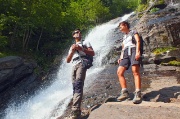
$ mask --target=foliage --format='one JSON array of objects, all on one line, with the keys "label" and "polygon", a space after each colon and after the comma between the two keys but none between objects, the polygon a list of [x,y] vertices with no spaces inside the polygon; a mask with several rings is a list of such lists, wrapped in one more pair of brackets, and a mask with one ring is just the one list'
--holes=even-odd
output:
[{"label": "foliage", "polygon": [[0,58],[4,57],[5,55],[4,54],[0,52]]},{"label": "foliage", "polygon": [[136,9],[137,12],[141,12],[147,9],[149,4],[149,0],[138,0],[138,5]]},{"label": "foliage", "polygon": [[171,61],[167,64],[174,66],[180,66],[180,62],[178,61],[177,61],[173,60],[175,61]]},{"label": "foliage", "polygon": [[102,23],[116,17],[118,17],[124,14],[135,10],[138,4],[137,0],[0,0],[1,7],[0,8],[0,48],[1,56],[14,55],[16,54],[20,56],[27,55],[32,57],[36,59],[39,65],[44,65],[44,66],[53,60],[54,56],[61,53],[71,42],[71,37],[71,32],[76,28],[80,28],[85,33],[88,29],[97,24]]},{"label": "foliage", "polygon": [[[138,6],[136,10],[136,11],[141,12],[147,9],[150,4],[150,2],[154,2],[156,0],[138,0]],[[163,4],[166,2],[163,0],[158,0],[156,3],[156,5]],[[150,11],[152,13],[153,13],[159,10],[158,8],[155,8]]]},{"label": "foliage", "polygon": [[8,43],[7,38],[6,36],[5,36],[0,36],[0,50],[4,49],[4,47],[5,49]]},{"label": "foliage", "polygon": [[155,54],[160,54],[167,51],[176,50],[176,48],[174,47],[164,47],[162,48],[157,48],[152,52]]},{"label": "foliage", "polygon": [[158,0],[158,3],[156,4],[164,4],[166,2],[163,0]]},{"label": "foliage", "polygon": [[148,6],[147,4],[140,4],[136,10],[136,11],[140,12],[146,10]]},{"label": "foliage", "polygon": [[152,13],[156,12],[160,10],[159,8],[152,8],[150,11],[150,13]]},{"label": "foliage", "polygon": [[125,13],[131,12],[131,11],[135,10],[138,5],[138,1],[136,0],[112,0],[112,5],[109,6],[109,8],[112,14],[113,13],[112,15],[111,13],[112,17],[115,17],[123,15]]}]

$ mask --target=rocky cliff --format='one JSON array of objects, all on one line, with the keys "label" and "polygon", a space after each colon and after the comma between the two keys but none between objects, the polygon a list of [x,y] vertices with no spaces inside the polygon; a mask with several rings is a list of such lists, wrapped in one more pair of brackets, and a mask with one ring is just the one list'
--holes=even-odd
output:
[{"label": "rocky cliff", "polygon": [[[7,103],[11,101],[20,101],[25,99],[37,89],[38,85],[40,82],[37,77],[37,76],[34,72],[34,68],[36,67],[36,63],[31,62],[27,62],[20,57],[16,56],[7,56],[9,57],[0,58],[0,108],[1,106],[0,110],[3,110],[6,106]],[[1,112],[0,114],[1,116]]]},{"label": "rocky cliff", "polygon": [[[180,53],[179,55],[180,47],[180,28],[179,30],[180,22],[180,4],[175,4],[177,5],[169,5],[163,9],[161,9],[153,13],[149,12],[139,14],[135,14],[128,19],[128,21],[131,25],[131,29],[136,29],[142,37],[144,41],[144,55],[143,53],[144,58],[143,61],[145,64],[154,63],[154,60],[159,60],[162,62],[166,63],[170,61],[175,60],[180,61]],[[119,57],[121,49],[122,36],[117,32],[119,32],[117,28],[116,34],[119,34],[120,40],[116,41],[115,47],[108,55],[110,63],[114,64],[117,60]],[[159,56],[157,56],[152,53],[155,49],[159,48],[163,48],[164,47],[176,47],[176,50],[170,51],[163,53]]]}]

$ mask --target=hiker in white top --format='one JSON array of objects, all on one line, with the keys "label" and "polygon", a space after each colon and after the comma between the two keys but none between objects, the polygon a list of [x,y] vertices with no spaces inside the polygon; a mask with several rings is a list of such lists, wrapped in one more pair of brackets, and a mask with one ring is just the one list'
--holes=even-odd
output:
[{"label": "hiker in white top", "polygon": [[[138,34],[136,31],[132,31],[130,30],[130,26],[128,22],[124,21],[120,23],[119,24],[119,28],[121,32],[125,33],[124,38],[123,36],[122,48],[122,52],[120,57],[118,61],[119,66],[117,70],[117,73],[119,80],[121,88],[122,88],[120,96],[116,99],[119,101],[122,101],[127,99],[129,98],[129,94],[127,90],[126,80],[125,79],[124,74],[127,69],[131,66],[132,66],[132,70],[135,82],[135,88],[136,88],[134,97],[133,102],[135,104],[141,103],[142,102],[141,93],[141,81],[139,69],[140,69],[140,56],[141,58],[140,49],[140,39]],[[136,44],[133,43],[133,37],[135,38],[136,42]]]},{"label": "hiker in white top", "polygon": [[73,92],[72,110],[71,114],[65,119],[79,119],[81,115],[81,109],[80,111],[81,105],[81,103],[83,94],[83,90],[84,82],[86,74],[87,68],[85,67],[84,66],[81,58],[86,56],[87,55],[94,56],[94,54],[95,54],[91,45],[89,42],[83,42],[83,46],[82,47],[81,36],[81,31],[78,29],[76,29],[73,33],[72,35],[76,43],[71,46],[67,57],[66,59],[67,63],[70,63],[71,60],[73,60],[72,78]]}]

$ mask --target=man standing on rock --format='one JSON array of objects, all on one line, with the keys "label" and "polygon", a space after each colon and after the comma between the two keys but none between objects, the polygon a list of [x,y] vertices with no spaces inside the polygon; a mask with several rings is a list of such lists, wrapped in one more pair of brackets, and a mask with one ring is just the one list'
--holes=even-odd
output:
[{"label": "man standing on rock", "polygon": [[86,55],[94,56],[95,54],[93,49],[90,43],[87,41],[82,42],[81,39],[81,31],[78,29],[76,29],[73,33],[72,35],[75,41],[75,45],[74,43],[70,48],[68,55],[66,59],[67,63],[71,63],[70,62],[73,58],[73,65],[72,76],[73,94],[73,98],[72,111],[68,119],[79,119],[81,115],[81,108],[80,110],[82,98],[83,94],[83,90],[84,82],[86,74],[87,68],[84,67],[82,59],[84,57],[86,57]]},{"label": "man standing on rock", "polygon": [[[127,99],[129,98],[129,94],[127,90],[126,80],[125,79],[124,74],[126,70],[130,67],[130,65],[132,66],[132,70],[135,82],[135,87],[136,89],[134,93],[133,103],[136,104],[140,103],[142,102],[141,93],[141,86],[140,71],[139,73],[140,67],[140,40],[139,36],[137,32],[133,30],[130,30],[130,26],[128,22],[124,21],[120,23],[119,24],[119,28],[121,32],[125,33],[124,38],[123,36],[122,49],[121,55],[118,61],[119,66],[117,70],[117,73],[121,87],[122,88],[120,96],[117,99],[118,101],[122,101]],[[136,44],[133,41],[133,37],[134,37]]]}]

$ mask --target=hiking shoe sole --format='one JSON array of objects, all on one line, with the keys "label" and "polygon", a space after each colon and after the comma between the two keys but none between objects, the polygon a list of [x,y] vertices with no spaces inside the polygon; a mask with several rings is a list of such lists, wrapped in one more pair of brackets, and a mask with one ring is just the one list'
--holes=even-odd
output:
[{"label": "hiking shoe sole", "polygon": [[140,104],[142,101],[142,99],[140,100],[133,101],[134,104]]}]

